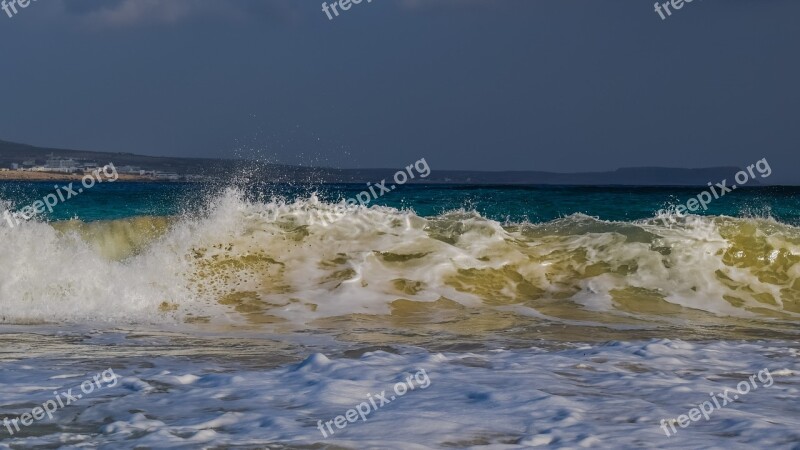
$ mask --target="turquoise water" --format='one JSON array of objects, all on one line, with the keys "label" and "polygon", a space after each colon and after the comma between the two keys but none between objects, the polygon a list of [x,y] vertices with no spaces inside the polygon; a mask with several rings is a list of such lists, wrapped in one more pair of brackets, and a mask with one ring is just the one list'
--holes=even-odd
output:
[{"label": "turquoise water", "polygon": [[[370,204],[412,209],[421,216],[433,216],[461,208],[480,212],[483,216],[494,220],[516,222],[527,220],[536,223],[545,222],[576,213],[580,213],[606,220],[631,221],[653,217],[658,210],[684,203],[704,191],[699,187],[617,187],[406,185],[375,200]],[[62,220],[76,218],[84,221],[111,220],[143,215],[159,216],[189,213],[200,210],[212,199],[222,194],[226,186],[207,184],[159,183],[116,183],[100,184],[56,206],[53,213],[44,213],[45,220]],[[772,217],[781,222],[794,225],[800,224],[800,187],[752,187],[739,189],[711,202],[707,211],[699,210],[696,214],[741,217]],[[278,184],[262,184],[245,190],[251,198],[269,199],[273,196],[289,200],[308,197],[315,192],[322,201],[335,201],[356,196],[365,186],[349,184],[313,186],[297,186]],[[55,191],[54,183],[34,183],[0,182],[0,199],[13,202],[15,211]]]}]

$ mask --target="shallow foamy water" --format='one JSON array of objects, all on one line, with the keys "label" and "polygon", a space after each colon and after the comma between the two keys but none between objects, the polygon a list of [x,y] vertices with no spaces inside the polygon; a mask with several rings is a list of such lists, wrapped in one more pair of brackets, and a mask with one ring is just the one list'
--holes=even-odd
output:
[{"label": "shallow foamy water", "polygon": [[[15,417],[53,398],[53,392],[75,388],[97,373],[112,368],[116,378],[114,385],[95,390],[47,418],[10,436],[5,428],[1,448],[44,446],[116,448],[372,448],[393,449],[577,447],[630,448],[792,448],[800,438],[799,374],[797,342],[778,341],[728,342],[689,342],[678,340],[619,341],[602,344],[554,343],[522,349],[467,352],[430,352],[417,347],[395,346],[378,350],[360,347],[316,353],[311,348],[325,343],[287,343],[228,339],[219,341],[179,335],[85,332],[33,344],[33,337],[20,332],[15,340],[28,343],[27,355],[6,353],[0,366],[0,416]],[[667,437],[660,420],[676,419],[710,398],[708,393],[736,392],[737,384],[760,372],[756,389],[688,425]],[[373,398],[377,407],[339,428],[333,420]],[[414,385],[415,389],[396,389],[397,382]]]}]

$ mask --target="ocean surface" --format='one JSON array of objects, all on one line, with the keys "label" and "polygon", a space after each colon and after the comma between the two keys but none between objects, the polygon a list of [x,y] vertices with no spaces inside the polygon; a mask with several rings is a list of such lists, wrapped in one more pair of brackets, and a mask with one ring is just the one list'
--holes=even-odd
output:
[{"label": "ocean surface", "polygon": [[[97,374],[113,368],[114,384],[96,390],[28,426],[1,425],[0,448],[321,448],[430,449],[453,448],[800,448],[798,341],[800,302],[800,187],[743,187],[709,203],[707,210],[681,216],[673,208],[702,193],[702,187],[604,187],[403,185],[363,207],[344,210],[337,205],[367,189],[365,185],[291,185],[249,181],[226,184],[103,183],[62,202],[50,211],[20,223],[0,216],[0,420],[17,418]],[[0,182],[0,210],[16,211],[54,192],[56,183]],[[753,389],[684,427],[675,421],[727,389],[735,393],[741,381]],[[362,418],[325,424],[384,391],[394,396]],[[429,385],[399,393],[396,384],[418,380],[423,370]]]}]

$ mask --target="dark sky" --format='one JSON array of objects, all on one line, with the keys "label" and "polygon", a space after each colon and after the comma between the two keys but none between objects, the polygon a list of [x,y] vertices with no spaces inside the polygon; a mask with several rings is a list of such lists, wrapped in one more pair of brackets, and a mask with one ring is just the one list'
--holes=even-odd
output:
[{"label": "dark sky", "polygon": [[321,11],[321,0],[37,0],[11,18],[0,10],[0,74],[0,139],[46,146],[178,156],[259,156],[272,161],[345,167],[402,167],[424,156],[433,168],[578,172],[636,166],[695,167],[750,164],[766,156],[773,167],[773,182],[800,181],[800,0],[696,0],[662,21],[649,0],[374,0],[356,5],[332,21]]}]

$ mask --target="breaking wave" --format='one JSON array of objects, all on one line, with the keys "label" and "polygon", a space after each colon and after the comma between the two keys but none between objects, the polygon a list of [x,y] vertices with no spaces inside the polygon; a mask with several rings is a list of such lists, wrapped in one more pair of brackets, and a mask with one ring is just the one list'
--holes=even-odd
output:
[{"label": "breaking wave", "polygon": [[463,209],[432,217],[420,217],[412,211],[375,206],[342,213],[342,209],[312,197],[292,203],[250,201],[233,188],[209,203],[205,213],[191,217],[141,217],[105,222],[29,222],[15,228],[0,226],[4,249],[0,256],[0,321],[15,324],[63,322],[163,323],[302,324],[343,316],[383,316],[398,320],[452,320],[471,327],[482,314],[501,311],[526,320],[627,325],[726,319],[769,322],[795,322],[800,309],[800,230],[768,218],[680,217],[669,215],[636,222],[609,222],[578,214],[543,224],[500,223]]}]

